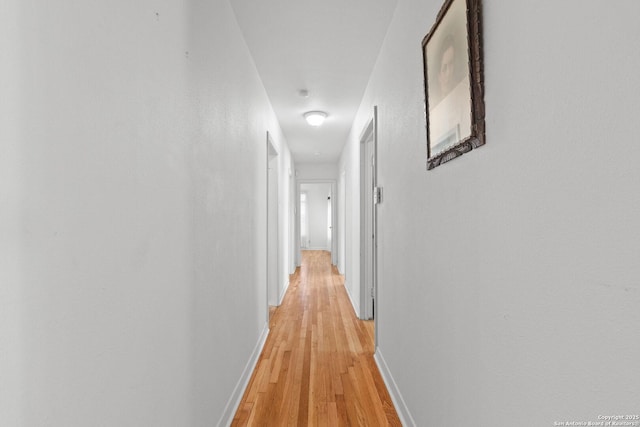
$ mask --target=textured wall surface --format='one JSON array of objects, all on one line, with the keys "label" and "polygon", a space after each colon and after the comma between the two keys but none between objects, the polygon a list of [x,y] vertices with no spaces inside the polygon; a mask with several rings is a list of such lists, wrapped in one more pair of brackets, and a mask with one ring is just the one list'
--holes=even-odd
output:
[{"label": "textured wall surface", "polygon": [[[614,9],[600,2],[565,1],[514,2],[484,1],[484,30],[487,145],[427,173],[425,166],[426,146],[420,42],[433,23],[441,2],[400,0],[341,162],[353,194],[358,190],[358,137],[376,104],[379,110],[379,183],[384,189],[384,200],[379,209],[379,348],[405,402],[405,421],[421,426],[463,425],[528,426],[553,425],[554,421],[596,421],[599,414],[638,413],[640,342],[636,339],[640,324],[640,262],[640,171],[636,162],[640,156],[638,110],[640,52],[637,48],[639,3],[621,0]],[[353,271],[359,251],[355,248],[346,269]],[[354,208],[348,221],[355,222],[359,211]]]},{"label": "textured wall surface", "polygon": [[[0,121],[0,255],[0,424],[9,426],[84,425],[161,426],[216,425],[222,416],[266,324],[266,131],[270,131],[281,155],[283,170],[290,169],[290,155],[227,0],[189,0],[50,3],[38,0],[3,3]],[[291,203],[284,198],[285,212]]]}]

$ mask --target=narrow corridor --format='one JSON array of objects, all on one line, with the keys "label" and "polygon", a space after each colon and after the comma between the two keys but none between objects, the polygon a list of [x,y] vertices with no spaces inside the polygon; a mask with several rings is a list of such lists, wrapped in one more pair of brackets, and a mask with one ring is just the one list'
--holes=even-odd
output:
[{"label": "narrow corridor", "polygon": [[343,279],[330,262],[330,253],[325,251],[303,251],[302,266],[295,272],[283,302],[272,317],[270,333],[233,422],[233,426],[401,426],[401,424],[374,360],[373,322],[360,320],[356,317],[343,284]]}]

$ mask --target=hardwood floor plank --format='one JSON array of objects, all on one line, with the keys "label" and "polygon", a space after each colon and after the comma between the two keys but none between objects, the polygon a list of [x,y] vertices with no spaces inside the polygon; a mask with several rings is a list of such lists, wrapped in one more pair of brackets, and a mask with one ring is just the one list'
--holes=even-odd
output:
[{"label": "hardwood floor plank", "polygon": [[[345,372],[342,376],[343,387],[345,391],[344,396],[345,399],[346,413],[348,421],[348,425],[357,426],[366,426],[366,421],[361,399],[356,388],[353,383],[350,374]],[[353,369],[350,367],[349,371]]]},{"label": "hardwood floor plank", "polygon": [[367,359],[367,363],[369,364],[369,370],[373,373],[372,377],[377,391],[382,403],[384,411],[386,413],[389,426],[396,427],[403,427],[398,417],[390,395],[389,394],[383,379],[376,364],[374,359]]},{"label": "hardwood floor plank", "polygon": [[283,368],[282,364],[282,360],[286,349],[287,344],[286,340],[278,345],[278,350],[273,365],[269,382],[274,383],[278,383],[278,378]]},{"label": "hardwood floor plank", "polygon": [[290,279],[290,284],[281,306],[271,310],[269,335],[232,424],[234,426],[401,426],[400,422],[374,360],[373,321],[360,321],[355,315],[345,288],[343,278],[330,263],[330,253],[323,251],[303,251],[302,265]]},{"label": "hardwood floor plank", "polygon": [[338,419],[337,426],[350,426],[346,404],[344,397],[344,395],[336,395],[336,408]]},{"label": "hardwood floor plank", "polygon": [[356,363],[356,372],[359,382],[362,386],[363,394],[368,395],[368,400],[371,404],[370,409],[368,412],[369,415],[375,415],[376,425],[385,425],[387,422],[386,414],[384,410],[382,401],[377,390],[372,376],[372,372],[369,367],[364,357],[361,357]]},{"label": "hardwood floor plank", "polygon": [[339,425],[337,407],[337,403],[335,402],[330,402],[328,403],[327,404],[327,425],[330,427],[337,426]]},{"label": "hardwood floor plank", "polygon": [[307,425],[308,421],[309,405],[309,395],[311,371],[311,335],[309,332],[305,338],[302,373],[298,407],[298,426]]},{"label": "hardwood floor plank", "polygon": [[253,408],[253,403],[244,403],[246,404],[241,404],[236,415],[230,427],[235,427],[247,425],[250,416]]}]

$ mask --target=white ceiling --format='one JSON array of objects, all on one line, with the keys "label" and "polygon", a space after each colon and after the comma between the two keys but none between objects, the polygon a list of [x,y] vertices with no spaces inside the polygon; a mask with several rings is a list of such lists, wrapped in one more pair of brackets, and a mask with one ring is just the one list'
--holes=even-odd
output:
[{"label": "white ceiling", "polygon": [[[337,161],[346,140],[398,0],[326,0],[319,2],[308,0],[230,0],[240,27],[286,138],[296,163],[324,163]],[[330,115],[320,128],[311,127],[304,120],[303,113],[311,110],[322,110]],[[307,98],[300,97],[299,91],[305,89],[310,93]]]}]

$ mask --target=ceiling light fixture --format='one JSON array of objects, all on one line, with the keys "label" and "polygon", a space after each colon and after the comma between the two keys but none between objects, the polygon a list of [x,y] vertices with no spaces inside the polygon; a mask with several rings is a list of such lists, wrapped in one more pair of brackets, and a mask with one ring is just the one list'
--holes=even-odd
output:
[{"label": "ceiling light fixture", "polygon": [[327,116],[327,113],[320,111],[311,111],[304,113],[304,116],[309,125],[314,126],[318,126],[322,125]]}]

